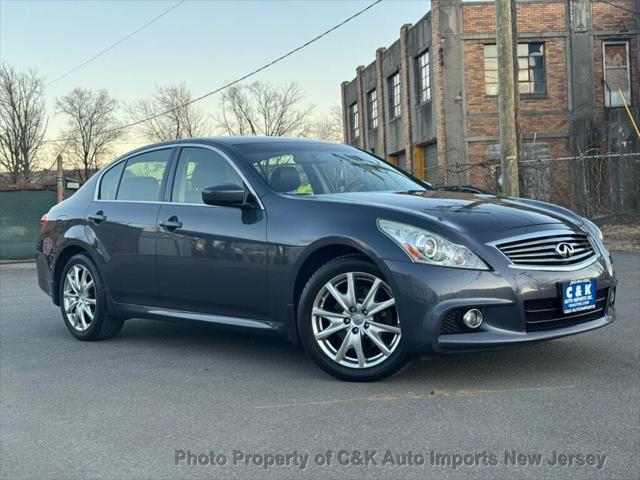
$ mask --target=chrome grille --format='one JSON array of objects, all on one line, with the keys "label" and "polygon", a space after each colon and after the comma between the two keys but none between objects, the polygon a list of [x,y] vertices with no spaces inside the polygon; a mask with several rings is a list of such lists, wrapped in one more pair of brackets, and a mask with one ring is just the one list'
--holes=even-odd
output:
[{"label": "chrome grille", "polygon": [[[515,265],[529,267],[551,268],[581,264],[595,258],[596,253],[587,235],[567,230],[546,232],[530,236],[507,239],[496,243],[495,246]],[[569,255],[561,255],[562,250],[571,250]]]}]

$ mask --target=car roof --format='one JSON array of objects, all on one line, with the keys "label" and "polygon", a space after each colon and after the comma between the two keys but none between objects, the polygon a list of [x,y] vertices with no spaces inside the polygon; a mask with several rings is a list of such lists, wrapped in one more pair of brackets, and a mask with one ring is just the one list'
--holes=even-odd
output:
[{"label": "car roof", "polygon": [[267,136],[221,136],[215,137],[211,137],[202,137],[186,138],[149,144],[127,152],[117,158],[119,159],[130,156],[140,152],[165,146],[174,146],[182,144],[194,143],[198,143],[214,145],[236,146],[245,145],[258,145],[262,144],[269,145],[280,143],[318,144],[325,145],[345,145],[325,141],[309,139],[289,137]]}]

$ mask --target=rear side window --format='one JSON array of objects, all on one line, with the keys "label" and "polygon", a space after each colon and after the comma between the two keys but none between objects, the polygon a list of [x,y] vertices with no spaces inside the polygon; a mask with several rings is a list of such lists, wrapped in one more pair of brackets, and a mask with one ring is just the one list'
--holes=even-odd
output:
[{"label": "rear side window", "polygon": [[122,172],[126,162],[120,162],[119,164],[113,167],[103,174],[101,181],[99,194],[99,198],[103,200],[115,200],[117,191]]},{"label": "rear side window", "polygon": [[170,157],[171,149],[164,149],[141,154],[127,160],[119,185],[116,196],[116,200],[141,201],[159,201],[160,189],[167,167]]}]

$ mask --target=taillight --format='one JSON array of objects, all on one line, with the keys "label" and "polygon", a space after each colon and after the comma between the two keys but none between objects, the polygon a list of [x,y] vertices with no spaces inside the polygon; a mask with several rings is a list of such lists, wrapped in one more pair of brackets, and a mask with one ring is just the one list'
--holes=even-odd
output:
[{"label": "taillight", "polygon": [[48,221],[48,213],[46,213],[41,217],[40,222],[40,231],[42,232],[46,228]]}]

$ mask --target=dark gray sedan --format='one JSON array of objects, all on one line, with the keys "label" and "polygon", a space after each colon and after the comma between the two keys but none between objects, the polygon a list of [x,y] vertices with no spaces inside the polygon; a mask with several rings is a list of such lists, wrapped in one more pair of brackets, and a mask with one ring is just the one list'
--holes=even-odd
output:
[{"label": "dark gray sedan", "polygon": [[530,200],[433,189],[429,185],[371,155],[348,146],[312,141],[254,137],[184,140],[144,147],[119,158],[91,178],[78,192],[45,214],[37,247],[38,283],[61,309],[66,328],[80,340],[101,340],[117,335],[126,319],[135,317],[178,321],[195,320],[278,335],[302,345],[318,365],[331,374],[345,380],[368,381],[384,378],[399,370],[415,352],[448,352],[500,346],[555,338],[600,328],[614,320],[615,274],[599,229],[593,223],[561,207]]}]

